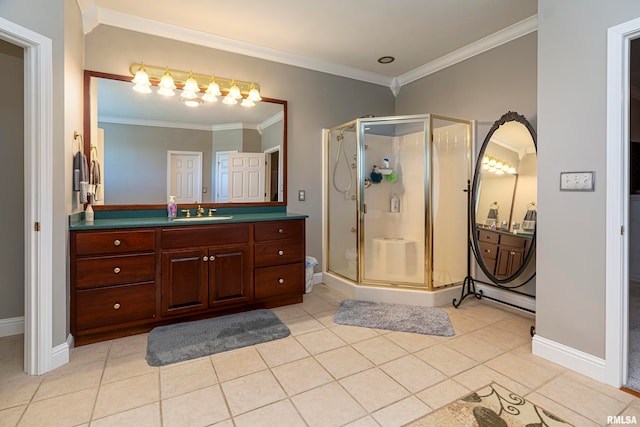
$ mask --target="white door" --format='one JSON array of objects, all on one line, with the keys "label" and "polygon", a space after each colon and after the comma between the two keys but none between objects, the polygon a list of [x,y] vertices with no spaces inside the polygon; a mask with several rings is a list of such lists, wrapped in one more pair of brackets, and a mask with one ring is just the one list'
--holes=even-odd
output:
[{"label": "white door", "polygon": [[237,153],[237,151],[222,151],[216,153],[216,183],[215,202],[228,202],[229,182],[228,169],[229,161],[228,157],[230,153]]},{"label": "white door", "polygon": [[170,195],[174,196],[177,204],[193,203],[197,203],[201,202],[202,188],[202,152],[174,151],[168,151],[168,176],[167,201]]},{"label": "white door", "polygon": [[265,189],[264,185],[265,179],[265,157],[264,153],[230,153],[228,166],[229,188],[229,202],[261,202],[265,200]]}]

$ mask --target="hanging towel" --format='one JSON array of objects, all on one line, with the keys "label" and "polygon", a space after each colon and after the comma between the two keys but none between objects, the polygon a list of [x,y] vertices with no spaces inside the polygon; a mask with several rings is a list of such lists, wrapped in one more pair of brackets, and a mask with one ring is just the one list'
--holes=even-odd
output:
[{"label": "hanging towel", "polygon": [[522,226],[523,230],[534,230],[537,218],[537,211],[534,209],[529,209],[526,213],[523,221],[523,225]]},{"label": "hanging towel", "polygon": [[93,197],[93,201],[98,201],[102,200],[102,187],[101,168],[100,163],[96,160],[92,160],[91,163],[89,175],[89,192]]},{"label": "hanging towel", "polygon": [[498,218],[498,209],[496,208],[490,208],[487,217],[487,219],[497,220]]},{"label": "hanging towel", "polygon": [[78,151],[75,155],[73,161],[73,192],[80,192],[80,203],[86,203],[88,200],[87,196],[88,192],[89,176],[87,160],[86,155],[82,151]]}]

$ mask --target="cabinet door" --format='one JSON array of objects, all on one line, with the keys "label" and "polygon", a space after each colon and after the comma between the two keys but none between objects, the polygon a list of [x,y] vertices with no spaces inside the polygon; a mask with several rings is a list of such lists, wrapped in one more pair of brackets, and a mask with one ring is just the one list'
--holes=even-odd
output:
[{"label": "cabinet door", "polygon": [[214,307],[231,304],[248,302],[252,299],[251,290],[251,268],[249,246],[240,246],[220,248],[209,248],[209,306]]},{"label": "cabinet door", "polygon": [[500,279],[506,278],[512,276],[522,265],[524,258],[524,249],[505,246],[500,246],[499,249],[496,264],[495,276]]},{"label": "cabinet door", "polygon": [[208,257],[207,249],[195,249],[193,250],[181,250],[163,251],[162,256],[162,315],[180,314],[207,308]]}]

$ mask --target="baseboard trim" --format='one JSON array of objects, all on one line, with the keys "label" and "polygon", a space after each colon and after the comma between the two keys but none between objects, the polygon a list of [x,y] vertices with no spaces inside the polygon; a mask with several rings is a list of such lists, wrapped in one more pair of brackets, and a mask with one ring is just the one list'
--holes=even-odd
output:
[{"label": "baseboard trim", "polygon": [[12,336],[13,335],[24,334],[24,316],[19,316],[21,317],[17,317],[2,319],[0,319],[0,337]]},{"label": "baseboard trim", "polygon": [[530,297],[494,287],[495,286],[481,284],[476,282],[476,290],[482,290],[483,294],[491,298],[495,299],[497,303],[503,302],[517,308],[521,308],[529,311],[535,313],[536,309],[536,302],[535,298]]},{"label": "baseboard trim", "polygon": [[606,383],[606,364],[605,360],[548,339],[536,334],[533,338],[532,343],[532,353],[572,370],[602,382]]},{"label": "baseboard trim", "polygon": [[52,348],[52,363],[51,370],[55,369],[66,364],[70,361],[70,351],[74,344],[74,340],[73,336],[69,333],[66,342]]},{"label": "baseboard trim", "polygon": [[315,273],[313,274],[312,283],[314,285],[318,284],[323,283],[323,273],[321,272],[317,273]]}]

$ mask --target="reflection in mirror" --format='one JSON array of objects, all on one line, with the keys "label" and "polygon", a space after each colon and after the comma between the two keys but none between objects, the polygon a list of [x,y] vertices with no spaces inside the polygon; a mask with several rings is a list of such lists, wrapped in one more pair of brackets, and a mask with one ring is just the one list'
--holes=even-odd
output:
[{"label": "reflection in mirror", "polygon": [[184,105],[180,97],[145,96],[132,90],[131,77],[85,71],[85,151],[89,160],[98,160],[101,171],[101,184],[95,192],[94,205],[151,205],[166,204],[170,195],[174,196],[178,204],[198,204],[241,203],[245,205],[286,205],[286,101],[264,98],[253,107],[246,108],[239,105],[226,105],[221,102],[204,103],[194,108]]},{"label": "reflection in mirror", "polygon": [[490,280],[502,284],[513,281],[524,271],[535,250],[535,236],[537,193],[537,171],[536,134],[529,122],[523,116],[510,112],[494,123],[481,148],[477,162],[472,193],[473,203],[471,210],[474,246],[479,265]]}]

